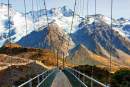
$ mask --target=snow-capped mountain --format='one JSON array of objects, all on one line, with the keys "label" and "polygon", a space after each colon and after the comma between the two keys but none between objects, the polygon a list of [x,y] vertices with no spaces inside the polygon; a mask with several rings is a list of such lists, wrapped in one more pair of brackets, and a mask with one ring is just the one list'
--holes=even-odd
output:
[{"label": "snow-capped mountain", "polygon": [[[117,19],[112,19],[112,25],[113,29],[112,27],[113,30],[118,32],[118,33],[124,37],[126,37],[130,38],[130,26],[129,28],[130,24],[130,21],[128,19],[122,18],[118,18],[120,19],[115,20]],[[94,21],[99,24],[106,24],[110,26],[111,24],[111,18],[103,15],[101,14],[97,14],[96,16],[94,15],[90,15],[87,19],[87,24],[91,24],[95,22]]]},{"label": "snow-capped mountain", "polygon": [[[113,52],[113,57],[114,55],[117,56],[116,52],[116,48],[117,49],[124,51],[126,53],[130,54],[130,45],[126,44],[129,43],[130,43],[130,40],[126,37],[121,36],[119,33],[114,30],[111,30],[111,27],[105,23],[101,22],[103,23],[95,23],[93,27],[93,24],[90,24],[83,27],[83,28],[72,34],[71,33],[73,41],[78,45],[78,44],[82,44],[84,45],[91,50],[91,51],[96,52],[100,54],[102,54],[106,56],[108,56],[104,54],[105,51],[103,50],[102,52],[101,48],[105,49],[108,53],[110,53],[109,51],[111,47]],[[95,28],[94,26],[96,26],[96,30]]]},{"label": "snow-capped mountain", "polygon": [[[28,35],[24,38],[23,38],[17,43],[25,47],[29,47],[42,48],[50,48],[50,49],[52,48],[56,50],[57,48],[60,52],[64,52],[67,56],[68,54],[69,49],[72,49],[74,46],[74,44],[70,37],[71,36],[69,36],[66,34],[65,33],[56,23],[53,23],[49,25],[49,28],[46,28],[42,30],[37,32],[38,31],[33,31],[32,33]],[[69,42],[69,47],[68,45]]]},{"label": "snow-capped mountain", "polygon": [[[61,7],[57,8],[47,9],[48,22],[47,24],[47,20],[45,8],[38,11],[31,11],[27,13],[26,12],[27,18],[27,30],[26,28],[25,15],[19,12],[18,12],[11,7],[10,8],[10,20],[8,20],[7,11],[7,5],[3,4],[1,4],[0,9],[0,32],[1,36],[0,39],[1,47],[7,40],[8,42],[9,32],[8,26],[10,23],[11,27],[11,33],[10,35],[12,39],[12,42],[16,42],[25,47],[33,47],[48,48],[52,47],[55,49],[61,50],[63,52],[67,54],[68,53],[75,47],[80,44],[84,45],[80,47],[84,47],[87,49],[92,52],[96,53],[96,54],[108,57],[110,53],[110,48],[112,48],[112,56],[117,58],[121,58],[120,57],[119,55],[121,51],[123,54],[130,55],[130,39],[128,39],[130,36],[130,21],[126,19],[120,18],[122,19],[112,19],[113,24],[113,28],[111,30],[110,24],[111,26],[111,18],[100,14],[94,15],[89,15],[89,16],[85,18],[79,16],[79,15],[75,14],[73,22],[72,30],[71,31],[71,26],[73,14],[73,11],[66,6]],[[49,28],[48,25],[49,22]],[[112,42],[111,40],[112,37]]]},{"label": "snow-capped mountain", "polygon": [[[70,33],[71,26],[73,14],[73,11],[66,6],[62,6],[64,7],[54,8],[47,10],[47,14],[49,23],[54,22],[60,26],[66,33]],[[32,21],[33,19],[36,23],[35,24],[36,28],[37,26],[41,26],[42,27],[43,25],[47,25],[46,20],[47,22],[46,13],[45,9],[43,9],[39,11],[31,11],[27,13],[27,14],[29,18],[33,18]],[[79,24],[82,20],[81,19],[78,15],[75,14],[74,21],[71,32],[75,32],[76,31]]]},{"label": "snow-capped mountain", "polygon": [[130,23],[129,19],[122,18],[118,18],[120,19],[117,19],[117,22],[115,28],[119,27],[117,28],[119,29],[115,29],[118,31],[124,36],[128,37],[129,39],[130,37],[130,29],[129,25],[130,27]]},{"label": "snow-capped mountain", "polygon": [[[32,33],[33,28],[32,25],[32,21],[28,19],[27,20],[27,25],[28,23],[27,29],[26,31],[26,26],[25,22],[26,23],[25,21],[24,14],[20,13],[15,10],[10,6],[9,13],[9,18],[11,19],[8,19],[8,8],[6,4],[0,4],[0,47],[7,41],[8,41],[10,36],[11,40],[12,38],[11,42],[15,42],[19,41],[22,37],[26,36],[26,32],[28,35],[31,31]],[[10,25],[10,30],[9,28]]]}]

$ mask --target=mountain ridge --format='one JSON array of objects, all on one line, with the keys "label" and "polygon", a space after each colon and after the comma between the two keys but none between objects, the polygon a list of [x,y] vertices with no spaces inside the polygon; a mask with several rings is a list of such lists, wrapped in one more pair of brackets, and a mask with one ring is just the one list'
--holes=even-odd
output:
[{"label": "mountain ridge", "polygon": [[[46,16],[44,13],[45,10],[35,11],[35,21],[32,20],[33,12],[31,12],[31,11],[24,15],[16,11],[12,13],[16,13],[13,17],[12,15],[10,22],[8,22],[7,15],[8,14],[1,14],[0,19],[0,25],[2,25],[3,33],[1,30],[1,37],[0,42],[9,42],[8,35],[9,31],[4,31],[9,29],[8,28],[8,23],[10,23],[11,25],[12,35],[10,36],[11,38],[12,43],[17,43],[24,47],[45,48],[53,48],[54,50],[58,50],[66,54],[66,56],[70,55],[72,49],[80,44],[82,44],[81,48],[84,47],[93,53],[97,54],[98,55],[104,56],[109,59],[109,54],[112,53],[112,59],[119,59],[124,55],[118,55],[121,53],[117,50],[119,50],[125,54],[130,55],[130,42],[129,35],[130,35],[129,31],[129,27],[130,23],[127,19],[123,19],[117,20],[113,18],[112,21],[112,30],[110,25],[111,21],[112,20],[108,17],[101,14],[91,15],[85,18],[78,16],[80,15],[74,14],[74,22],[71,30],[71,25],[73,16],[72,15],[73,11],[64,5],[63,7],[58,8],[54,8],[47,10],[48,14],[47,13],[48,17],[49,27],[47,23]],[[24,16],[27,15],[27,25],[28,25],[27,29],[25,28],[26,24],[22,23],[25,22]],[[0,11],[4,11],[1,9],[8,10],[0,7]],[[7,35],[3,36],[6,32]],[[4,15],[6,19],[3,18]],[[3,23],[7,25],[3,25],[3,24]],[[40,12],[44,11],[43,12],[43,13]],[[1,46],[3,45],[2,43]]]}]

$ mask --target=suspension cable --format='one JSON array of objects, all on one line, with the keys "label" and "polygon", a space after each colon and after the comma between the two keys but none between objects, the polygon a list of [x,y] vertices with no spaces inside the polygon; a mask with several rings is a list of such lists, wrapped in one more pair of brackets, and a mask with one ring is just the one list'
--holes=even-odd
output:
[{"label": "suspension cable", "polygon": [[8,25],[9,33],[8,36],[10,48],[11,46],[11,40],[10,36],[11,32],[10,25],[10,0],[8,0],[8,14],[7,12],[8,16],[8,22],[9,20]]},{"label": "suspension cable", "polygon": [[[39,10],[38,0],[36,0],[36,7],[37,11]],[[37,16],[38,20],[37,20],[39,23],[39,12],[38,12],[37,12]],[[38,23],[38,25],[39,25],[39,24]]]},{"label": "suspension cable", "polygon": [[87,27],[88,27],[89,17],[88,19],[89,13],[89,0],[87,0],[86,3],[86,17],[85,18],[86,22],[85,20],[86,26]]},{"label": "suspension cable", "polygon": [[[48,19],[49,21],[48,16],[46,4],[46,0],[42,0],[44,1],[44,5],[46,18],[48,31],[48,35],[50,32],[50,28],[49,23]],[[49,40],[50,44],[50,48],[51,46],[51,34],[50,37],[50,42]],[[46,43],[46,42],[45,41],[45,43]]]},{"label": "suspension cable", "polygon": [[33,25],[34,30],[35,30],[35,26],[34,19],[34,0],[32,0],[32,13]]},{"label": "suspension cable", "polygon": [[[50,31],[50,25],[49,25],[48,13],[47,12],[46,0],[44,0],[44,8],[45,8],[46,21],[47,20],[47,28],[48,28],[48,34],[47,35],[49,35],[49,39],[50,40],[49,43],[50,43],[50,46],[49,46],[50,50],[53,50],[53,47],[51,45],[52,44],[52,40],[51,40],[52,38],[51,38],[51,34],[50,34],[52,32]],[[57,50],[57,67],[58,67],[58,50]],[[44,40],[44,43],[46,43],[46,40],[47,38]],[[50,34],[50,35],[49,34]],[[45,44],[46,45],[46,44]],[[55,53],[55,52],[54,52]]]},{"label": "suspension cable", "polygon": [[[54,48],[52,45],[51,47],[52,43],[52,38],[50,32],[51,32],[50,29],[49,23],[48,19],[49,21],[48,17],[46,4],[45,0],[44,0],[44,4],[45,8],[47,21],[48,33],[50,41],[49,40],[50,44],[50,49],[53,50]],[[57,48],[57,54],[56,52],[57,58],[57,68],[59,65],[58,61],[59,59],[59,55],[60,49],[59,51],[60,44]],[[54,33],[58,34],[55,32],[54,32]],[[49,36],[49,34],[50,34],[50,35]],[[59,35],[58,36],[59,38]],[[54,53],[55,53],[55,52],[54,51]]]},{"label": "suspension cable", "polygon": [[74,6],[74,10],[72,20],[71,24],[70,35],[71,33],[71,32],[73,28],[74,19],[76,8],[76,3],[77,5],[76,0],[75,1]]},{"label": "suspension cable", "polygon": [[[89,0],[87,0],[86,3],[86,11],[87,9],[86,14],[87,14],[85,18],[86,18],[87,24],[86,25],[88,28],[88,12],[89,14],[88,10]],[[85,77],[83,77],[83,82],[85,82]],[[83,69],[84,68],[85,71],[86,66],[84,65]],[[92,80],[91,82],[91,87],[92,85]],[[82,72],[85,73],[85,72],[86,71]],[[92,76],[92,73],[91,74]]]},{"label": "suspension cable", "polygon": [[87,14],[87,18],[88,20],[89,10],[89,0],[87,0],[87,6],[86,4]]},{"label": "suspension cable", "polygon": [[[38,26],[38,30],[40,30],[39,27],[41,27],[40,21],[41,13],[41,7],[40,2],[41,4],[40,0],[36,0],[37,12],[37,17],[38,21],[37,19]],[[37,43],[37,47],[40,48],[42,44],[43,43]]]},{"label": "suspension cable", "polygon": [[96,13],[97,7],[97,0],[95,0],[95,17],[97,13],[97,11]]},{"label": "suspension cable", "polygon": [[28,27],[27,22],[27,18],[26,14],[27,10],[26,5],[26,1],[24,0],[24,8],[25,20],[25,24],[26,34],[27,36],[27,29]]},{"label": "suspension cable", "polygon": [[[50,30],[49,25],[48,16],[47,9],[46,2],[47,1],[43,0],[44,10],[45,8],[45,13],[47,24],[48,32],[47,33],[49,34],[46,34],[50,36],[49,39],[50,37],[50,45],[52,43],[51,38],[51,35],[49,35]],[[46,43],[47,38],[45,38],[43,42],[39,42],[38,44],[39,48],[41,44],[42,47],[46,47],[47,44]],[[37,5],[38,7],[38,2]],[[51,47],[53,46],[49,46]],[[41,9],[41,8],[40,7],[40,9]],[[37,46],[36,45],[36,47],[37,47]],[[52,48],[52,49],[53,49],[54,48]]]},{"label": "suspension cable", "polygon": [[82,0],[80,0],[79,3],[79,9],[80,11],[79,10],[80,14],[78,15],[82,15]]},{"label": "suspension cable", "polygon": [[109,77],[109,83],[110,87],[111,87],[111,77],[112,65],[111,66],[112,60],[112,38],[113,40],[112,35],[112,31],[113,25],[112,27],[113,23],[112,24],[113,16],[113,0],[111,0],[111,23],[110,28],[111,32],[110,43],[110,56],[109,69],[110,74]]},{"label": "suspension cable", "polygon": [[82,11],[82,15],[84,18],[84,2],[86,1],[83,0],[82,4],[83,2]]},{"label": "suspension cable", "polygon": [[[37,17],[36,15],[37,19],[38,20],[36,20],[38,24],[37,23],[37,27],[34,28],[38,28],[36,30],[40,29],[39,28],[40,23],[39,25],[40,21],[39,16],[39,12],[40,10],[40,15],[41,17],[41,13],[42,7],[39,5],[41,3],[42,5],[42,1],[39,3],[38,0],[35,1],[36,5],[36,9],[37,13],[36,12]],[[42,48],[46,47],[45,44],[46,46],[45,41],[46,43],[45,39],[43,42],[39,42],[33,46],[37,48]],[[40,8],[38,7],[40,6]],[[34,22],[34,24],[35,24],[35,23]],[[41,26],[40,27],[41,29]]]},{"label": "suspension cable", "polygon": [[[44,7],[42,9],[42,3],[43,5],[42,0],[39,0],[39,10],[40,12],[39,17],[39,24],[40,22],[39,26],[40,24],[40,28],[42,28],[42,23],[41,22],[43,21],[41,20],[40,19],[42,19],[42,14],[43,16],[42,12]],[[44,47],[44,43],[43,42],[39,43],[39,47],[38,45],[39,49],[41,46],[43,48]]]},{"label": "suspension cable", "polygon": [[47,11],[46,0],[44,0],[44,5],[46,18],[47,24],[48,29],[49,28],[49,24]]},{"label": "suspension cable", "polygon": [[42,9],[41,2],[41,1],[39,0],[39,4],[40,16],[41,17],[42,10],[41,12]]},{"label": "suspension cable", "polygon": [[[97,8],[97,1],[95,0],[95,12],[94,25],[94,30],[96,30],[97,29],[96,22]],[[91,77],[94,78],[94,74],[93,76],[94,72],[93,68],[95,64],[91,66]],[[91,87],[93,87],[93,82],[91,80]],[[92,54],[94,58],[94,53],[92,53]],[[94,33],[94,37],[95,39],[95,35]]]},{"label": "suspension cable", "polygon": [[[74,8],[72,9],[74,9],[73,13],[73,17],[72,18],[70,30],[69,34],[71,34],[72,29],[74,20],[75,13],[76,9],[76,4],[77,6],[76,0],[75,0],[74,4]],[[68,45],[67,51],[69,49],[69,45],[70,45],[69,41],[72,39],[69,37]],[[74,64],[74,63],[73,62],[73,64]]]},{"label": "suspension cable", "polygon": [[[9,42],[9,48],[10,46],[9,50],[10,60],[10,72],[11,71],[12,63],[12,57],[11,53],[12,55],[12,51],[11,38],[11,31],[10,18],[10,0],[8,0],[8,22],[9,20],[8,25],[9,32],[8,36]],[[11,74],[9,75],[12,75],[12,72],[9,73]]]},{"label": "suspension cable", "polygon": [[[77,4],[78,3],[76,7],[77,11],[75,12],[78,16],[79,15],[79,9],[78,11],[79,7],[78,9],[79,1],[80,0],[77,0]],[[76,21],[78,21],[78,17],[77,17]]]},{"label": "suspension cable", "polygon": [[[28,26],[26,13],[27,12],[26,1],[27,0],[24,0],[24,11],[25,19],[25,23],[26,35],[26,40],[28,40],[28,34],[27,36],[28,31],[27,33]],[[28,57],[27,62],[29,66],[30,59]],[[28,46],[27,42],[25,43],[27,44],[26,47],[23,48],[25,48],[29,47]],[[30,71],[30,66],[29,68],[28,66],[29,70],[27,71]],[[30,77],[29,76],[29,78],[30,78]]]}]

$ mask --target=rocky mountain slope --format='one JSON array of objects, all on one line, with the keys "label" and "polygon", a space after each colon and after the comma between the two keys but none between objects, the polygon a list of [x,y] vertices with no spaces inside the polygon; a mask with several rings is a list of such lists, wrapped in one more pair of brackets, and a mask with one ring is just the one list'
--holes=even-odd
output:
[{"label": "rocky mountain slope", "polygon": [[[130,56],[130,37],[129,39],[130,34],[129,31],[130,21],[127,19],[122,18],[118,19],[114,19],[113,18],[112,23],[113,21],[112,30],[110,24],[111,24],[111,20],[110,18],[100,14],[92,15],[90,15],[86,18],[78,16],[80,15],[74,14],[74,22],[71,30],[71,27],[73,11],[66,6],[61,7],[57,8],[48,9],[47,11],[49,26],[48,26],[45,13],[45,9],[41,9],[40,11],[35,11],[33,12],[31,11],[26,14],[28,18],[27,19],[27,24],[28,26],[26,30],[25,26],[26,28],[25,20],[24,18],[25,14],[20,13],[15,10],[11,7],[10,6],[11,17],[10,15],[10,20],[7,19],[7,6],[3,4],[1,4],[0,9],[1,14],[0,15],[0,23],[1,27],[0,28],[1,30],[0,35],[1,33],[1,38],[0,40],[1,46],[5,43],[9,41],[9,37],[10,36],[12,40],[10,41],[13,43],[17,43],[24,47],[43,48],[50,48],[55,50],[59,50],[61,52],[65,53],[67,57],[72,57],[72,55],[75,55],[75,60],[79,53],[83,58],[87,56],[92,53],[96,54],[97,55],[102,56],[106,58],[109,58],[111,53],[112,53],[112,59],[124,62],[124,61],[129,60]],[[74,48],[76,47],[83,48],[78,50],[81,51],[82,49],[85,53],[80,52],[76,55],[77,49]],[[11,33],[9,36],[8,32],[9,34],[9,30],[8,28],[9,22],[11,25]],[[84,50],[84,48],[88,50],[88,51]],[[73,53],[71,53],[72,51],[73,49]],[[84,54],[86,55],[81,55]]]}]

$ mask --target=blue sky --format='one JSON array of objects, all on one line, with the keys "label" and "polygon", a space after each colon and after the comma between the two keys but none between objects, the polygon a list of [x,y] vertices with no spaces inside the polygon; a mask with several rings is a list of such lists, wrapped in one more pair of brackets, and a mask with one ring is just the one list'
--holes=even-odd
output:
[{"label": "blue sky", "polygon": [[[116,18],[124,17],[126,18],[130,18],[130,0],[114,0],[113,13],[113,17]],[[69,8],[73,8],[74,2],[74,0],[46,0],[47,6],[48,9],[57,7],[61,7],[65,5],[69,7]],[[111,0],[97,0],[97,12],[98,14],[102,14],[108,16],[110,16],[110,4]],[[87,0],[77,0],[76,12],[79,13],[81,14],[79,15],[86,15],[87,9],[86,9],[87,7],[86,2],[87,4]],[[24,12],[23,4],[24,0],[10,0],[11,5],[12,3],[13,8],[17,9],[19,11]],[[94,10],[95,7],[94,6],[95,0],[89,0],[89,10],[88,14],[90,14],[90,15],[95,13]],[[35,8],[36,10],[37,8],[36,1],[38,4],[38,8],[41,9],[39,8],[44,8],[43,4],[43,0],[34,0]],[[27,5],[27,9],[28,11],[31,10],[31,1],[33,0],[26,0]],[[7,0],[0,0],[0,2],[7,3]]]}]

